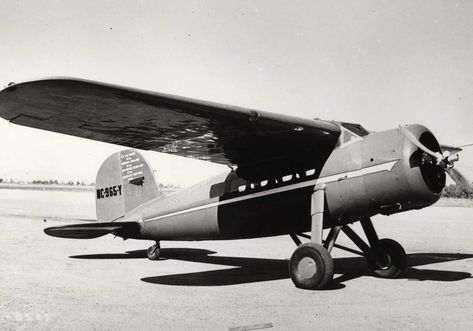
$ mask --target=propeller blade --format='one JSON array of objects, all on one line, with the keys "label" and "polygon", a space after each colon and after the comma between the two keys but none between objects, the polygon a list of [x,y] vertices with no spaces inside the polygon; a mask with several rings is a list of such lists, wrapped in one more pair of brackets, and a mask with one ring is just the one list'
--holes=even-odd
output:
[{"label": "propeller blade", "polygon": [[448,145],[442,145],[440,146],[442,151],[447,151],[452,154],[461,152],[462,150],[462,148]]},{"label": "propeller blade", "polygon": [[447,172],[454,182],[470,193],[473,193],[473,183],[466,178],[458,169],[452,167],[452,168],[447,169]]},{"label": "propeller blade", "polygon": [[469,144],[458,146],[458,148],[462,148],[469,147],[473,146],[473,143]]},{"label": "propeller blade", "polygon": [[432,151],[425,146],[419,141],[417,139],[410,131],[405,128],[401,126],[399,126],[400,129],[403,134],[413,143],[418,147],[428,154],[435,158],[439,164],[443,159],[443,157],[441,153],[437,152],[437,153]]}]

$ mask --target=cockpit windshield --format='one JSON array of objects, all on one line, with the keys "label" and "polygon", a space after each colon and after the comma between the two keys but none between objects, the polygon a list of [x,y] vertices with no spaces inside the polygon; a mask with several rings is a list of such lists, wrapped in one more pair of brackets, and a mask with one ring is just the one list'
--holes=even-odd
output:
[{"label": "cockpit windshield", "polygon": [[360,125],[356,124],[340,122],[340,126],[341,132],[340,136],[336,145],[336,148],[342,148],[355,142],[360,141],[370,133]]},{"label": "cockpit windshield", "polygon": [[359,124],[358,124],[343,122],[338,123],[343,127],[349,130],[353,133],[361,137],[364,137],[368,135],[370,133],[366,129]]}]

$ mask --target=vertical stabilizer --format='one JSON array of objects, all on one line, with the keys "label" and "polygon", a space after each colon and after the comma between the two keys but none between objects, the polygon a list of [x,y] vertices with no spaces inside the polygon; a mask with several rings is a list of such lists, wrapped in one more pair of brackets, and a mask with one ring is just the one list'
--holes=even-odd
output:
[{"label": "vertical stabilizer", "polygon": [[135,150],[129,149],[112,154],[104,161],[98,172],[96,180],[96,202],[97,220],[101,222],[110,222],[120,218],[130,211],[148,201],[162,195],[157,184],[152,170],[148,163],[144,158],[142,154]]}]

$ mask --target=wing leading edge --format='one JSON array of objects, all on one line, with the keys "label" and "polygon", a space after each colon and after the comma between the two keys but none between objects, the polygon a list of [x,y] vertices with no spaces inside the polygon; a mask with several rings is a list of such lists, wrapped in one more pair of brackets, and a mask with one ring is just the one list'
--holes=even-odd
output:
[{"label": "wing leading edge", "polygon": [[320,170],[335,146],[340,133],[340,125],[320,120],[311,120],[184,98],[175,96],[75,79],[50,79],[12,85],[0,92],[0,115],[12,123],[139,149],[149,150],[205,160],[218,163],[238,165],[238,175],[249,180],[256,180],[274,177],[309,169]]}]

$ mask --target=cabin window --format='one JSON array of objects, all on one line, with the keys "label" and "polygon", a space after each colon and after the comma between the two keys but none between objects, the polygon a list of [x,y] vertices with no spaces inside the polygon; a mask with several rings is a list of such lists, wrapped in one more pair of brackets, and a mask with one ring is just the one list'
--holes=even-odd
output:
[{"label": "cabin window", "polygon": [[306,176],[311,176],[315,174],[315,169],[311,169],[306,171]]},{"label": "cabin window", "polygon": [[222,182],[222,183],[215,184],[211,186],[210,191],[210,198],[213,198],[223,196],[225,192],[225,183]]},{"label": "cabin window", "polygon": [[291,175],[287,175],[283,177],[282,176],[282,181],[285,182],[289,181],[291,180],[293,176]]},{"label": "cabin window", "polygon": [[[246,181],[243,179],[238,177],[234,179],[233,179],[230,184],[230,192],[234,192],[238,191],[242,192],[241,189],[241,188],[243,185],[246,189]],[[244,192],[244,189],[243,190]]]}]

